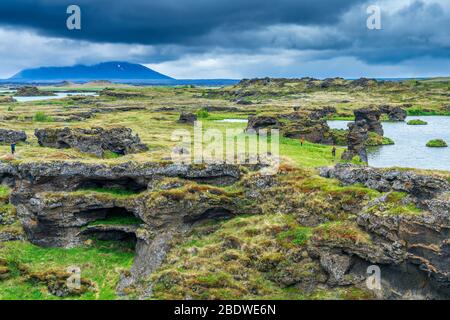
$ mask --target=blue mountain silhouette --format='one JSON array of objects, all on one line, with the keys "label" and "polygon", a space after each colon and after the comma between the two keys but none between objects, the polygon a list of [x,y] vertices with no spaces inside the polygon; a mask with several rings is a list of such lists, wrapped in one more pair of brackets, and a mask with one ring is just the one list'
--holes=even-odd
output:
[{"label": "blue mountain silhouette", "polygon": [[89,66],[85,65],[78,65],[67,67],[43,67],[31,69],[26,69],[21,71],[7,80],[20,81],[64,81],[62,80],[73,81],[102,80],[170,80],[172,78],[139,64],[117,61],[112,61]]}]

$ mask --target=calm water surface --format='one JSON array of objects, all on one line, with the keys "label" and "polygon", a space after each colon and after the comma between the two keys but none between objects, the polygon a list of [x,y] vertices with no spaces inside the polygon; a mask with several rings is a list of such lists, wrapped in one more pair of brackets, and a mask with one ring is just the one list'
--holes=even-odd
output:
[{"label": "calm water surface", "polygon": [[224,119],[222,120],[215,120],[215,122],[228,123],[246,123],[249,121],[246,119]]},{"label": "calm water surface", "polygon": [[98,94],[93,92],[61,92],[57,93],[54,93],[57,95],[53,96],[39,96],[21,97],[13,96],[14,99],[19,102],[26,102],[43,100],[47,100],[64,98],[70,95],[73,96],[98,96]]},{"label": "calm water surface", "polygon": [[[405,122],[382,122],[385,136],[394,140],[395,145],[375,147],[368,149],[368,160],[370,165],[376,167],[390,167],[395,166],[416,168],[446,170],[450,171],[450,147],[444,148],[430,148],[425,146],[428,141],[432,139],[442,139],[450,145],[450,117],[442,116],[412,116],[407,118]],[[347,129],[348,121],[328,121],[330,128]],[[421,119],[428,122],[428,125],[407,125],[406,122],[413,119]]]}]

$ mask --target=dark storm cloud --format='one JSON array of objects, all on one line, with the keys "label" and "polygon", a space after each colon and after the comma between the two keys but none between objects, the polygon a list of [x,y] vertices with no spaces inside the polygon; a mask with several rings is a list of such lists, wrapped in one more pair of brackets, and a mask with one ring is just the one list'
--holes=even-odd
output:
[{"label": "dark storm cloud", "polygon": [[[0,24],[31,28],[37,30],[42,34],[52,36],[61,36],[98,42],[113,42],[151,44],[186,44],[195,43],[199,37],[204,36],[217,29],[224,30],[231,33],[260,28],[276,24],[321,25],[336,23],[342,14],[354,5],[365,1],[362,0],[217,0],[98,0],[0,0]],[[78,4],[82,10],[82,31],[68,31],[65,26],[67,5]]]},{"label": "dark storm cloud", "polygon": [[[361,76],[371,74],[380,76],[412,74],[450,73],[450,0],[155,0],[95,0],[0,0],[0,56],[3,62],[0,66],[0,74],[10,74],[24,67],[47,65],[65,65],[77,63],[95,63],[108,60],[125,60],[136,63],[151,64],[172,76],[199,77],[199,72],[205,77],[228,77],[277,75],[282,76],[316,75],[323,76],[332,75]],[[67,5],[78,4],[82,11],[82,31],[70,31],[66,29]],[[381,30],[369,30],[366,25],[368,6],[376,4],[381,8]]]},{"label": "dark storm cloud", "polygon": [[411,59],[424,57],[443,58],[450,58],[450,7],[444,5],[444,1],[441,3],[429,1],[418,1],[411,1],[397,10],[388,10],[382,6],[382,30],[374,31],[363,28],[355,28],[355,26],[364,24],[366,17],[355,8],[346,14],[338,27],[347,39],[353,39],[352,44],[344,50],[347,54],[354,56],[371,63],[395,63]]}]

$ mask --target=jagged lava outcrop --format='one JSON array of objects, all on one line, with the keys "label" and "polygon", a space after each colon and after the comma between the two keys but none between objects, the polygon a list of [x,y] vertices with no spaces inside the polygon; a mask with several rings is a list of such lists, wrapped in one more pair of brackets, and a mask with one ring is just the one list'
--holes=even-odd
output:
[{"label": "jagged lava outcrop", "polygon": [[330,129],[325,120],[320,117],[328,114],[329,110],[319,111],[321,110],[315,110],[313,111],[297,111],[292,113],[268,115],[261,114],[263,115],[250,116],[248,120],[247,131],[253,130],[257,132],[262,129],[275,129],[280,130],[280,134],[289,138],[303,138],[314,143],[332,144],[333,140]]},{"label": "jagged lava outcrop", "polygon": [[[357,224],[383,243],[388,243],[391,249],[395,248],[397,254],[391,256],[396,258],[391,261],[391,265],[385,268],[389,288],[395,287],[405,289],[408,285],[398,272],[407,272],[411,288],[407,289],[403,296],[414,298],[445,297],[450,298],[450,182],[444,178],[420,174],[410,171],[391,169],[381,169],[345,164],[340,164],[334,167],[322,168],[321,175],[325,177],[339,179],[344,185],[359,184],[383,192],[403,192],[408,195],[408,199],[423,210],[422,214],[397,215],[385,214],[381,211],[374,211],[372,206],[383,207],[386,200],[386,196],[376,199],[357,215]],[[388,262],[368,257],[371,262],[385,264]],[[417,265],[418,271],[410,266]]]},{"label": "jagged lava outcrop", "polygon": [[[250,168],[232,165],[180,165],[169,163],[139,163],[129,162],[111,165],[76,162],[51,162],[47,163],[0,163],[0,181],[13,187],[10,200],[15,207],[29,241],[44,247],[68,247],[81,246],[93,235],[100,239],[135,242],[136,254],[134,263],[130,271],[122,274],[117,290],[120,295],[135,294],[139,297],[152,297],[152,282],[148,279],[164,262],[175,241],[181,239],[200,222],[211,219],[230,218],[240,214],[273,214],[288,215],[311,230],[311,235],[303,245],[296,247],[302,253],[295,260],[300,271],[313,268],[317,272],[296,274],[293,269],[281,270],[284,282],[310,290],[352,286],[366,290],[367,267],[375,264],[381,268],[382,290],[375,295],[381,298],[403,299],[408,298],[450,298],[449,217],[449,182],[444,178],[424,175],[410,171],[379,169],[350,165],[340,165],[320,169],[322,178],[300,169],[282,168],[276,176],[266,176]],[[394,191],[406,194],[399,201],[403,205],[421,209],[405,213],[387,210],[391,207],[390,197]],[[362,184],[371,189],[338,189],[331,191],[322,188],[326,178],[338,179],[343,185]],[[111,215],[136,219],[137,223],[130,225],[101,223]],[[125,195],[96,191],[100,189],[128,191]],[[368,197],[372,188],[381,192],[376,198]]]},{"label": "jagged lava outcrop", "polygon": [[0,144],[5,143],[5,144],[21,142],[25,142],[27,138],[27,136],[25,132],[21,130],[0,129]]},{"label": "jagged lava outcrop", "polygon": [[82,128],[73,128],[65,127],[63,128],[55,128],[35,129],[35,135],[38,140],[39,145],[46,147],[57,148],[73,148],[83,152],[92,154],[99,157],[103,157],[106,151],[113,152],[120,155],[143,152],[148,150],[147,146],[143,144],[138,136],[133,134],[131,128],[117,127],[106,129],[100,127],[96,127],[88,129]]}]

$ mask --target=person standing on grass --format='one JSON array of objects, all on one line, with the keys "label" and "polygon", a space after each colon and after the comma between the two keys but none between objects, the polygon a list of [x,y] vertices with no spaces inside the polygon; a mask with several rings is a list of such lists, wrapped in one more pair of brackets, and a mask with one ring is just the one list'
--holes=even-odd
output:
[{"label": "person standing on grass", "polygon": [[11,154],[15,155],[13,154],[15,154],[15,150],[16,144],[15,143],[11,143]]},{"label": "person standing on grass", "polygon": [[301,137],[300,141],[302,147],[304,143],[304,141],[305,141],[303,137]]},{"label": "person standing on grass", "polygon": [[333,158],[335,159],[336,155],[336,148],[337,147],[333,146],[332,151],[331,150]]}]

